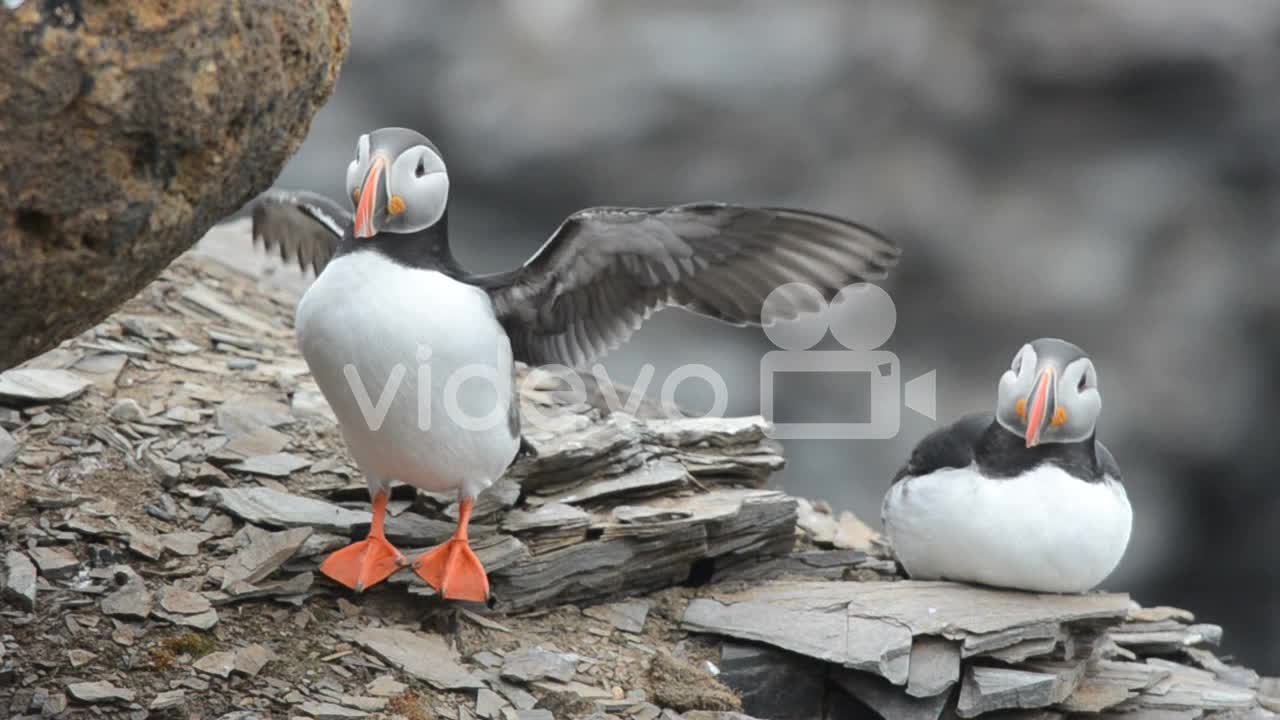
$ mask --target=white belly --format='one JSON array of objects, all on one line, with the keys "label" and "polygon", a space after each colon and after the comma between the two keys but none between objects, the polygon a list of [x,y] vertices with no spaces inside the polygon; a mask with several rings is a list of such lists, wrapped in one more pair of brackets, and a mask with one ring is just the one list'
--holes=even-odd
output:
[{"label": "white belly", "polygon": [[886,533],[901,564],[913,578],[954,580],[1043,592],[1087,592],[1105,579],[1118,565],[1128,544],[1133,514],[1122,484],[1109,479],[1096,483],[1086,483],[1053,466],[1045,465],[1017,478],[993,480],[982,477],[972,468],[943,470],[896,483],[887,494],[882,511]]},{"label": "white belly", "polygon": [[298,304],[296,323],[299,346],[313,376],[334,411],[352,455],[372,485],[396,479],[433,492],[460,489],[474,496],[498,478],[516,455],[520,439],[509,429],[508,414],[513,398],[513,360],[509,341],[495,318],[490,301],[482,290],[456,281],[439,272],[405,268],[375,252],[357,252],[339,257],[330,263]]}]

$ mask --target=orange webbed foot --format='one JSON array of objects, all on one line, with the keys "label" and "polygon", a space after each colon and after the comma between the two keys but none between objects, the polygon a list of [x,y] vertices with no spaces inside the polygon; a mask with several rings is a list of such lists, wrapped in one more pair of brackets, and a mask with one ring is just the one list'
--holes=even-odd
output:
[{"label": "orange webbed foot", "polygon": [[413,564],[415,572],[440,593],[446,600],[461,600],[485,603],[489,594],[489,582],[482,564],[470,547],[467,538],[454,537],[419,557]]},{"label": "orange webbed foot", "polygon": [[378,584],[409,562],[385,537],[371,536],[365,540],[354,543],[331,554],[320,567],[322,573],[339,583],[359,592]]}]

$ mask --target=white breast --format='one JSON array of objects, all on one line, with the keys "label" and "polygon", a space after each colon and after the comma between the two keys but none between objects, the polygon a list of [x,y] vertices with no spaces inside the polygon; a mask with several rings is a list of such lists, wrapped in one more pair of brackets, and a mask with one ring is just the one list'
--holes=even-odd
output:
[{"label": "white breast", "polygon": [[371,483],[398,480],[435,492],[461,488],[473,496],[500,476],[514,457],[520,441],[508,428],[508,410],[513,399],[513,363],[509,340],[498,323],[486,293],[438,272],[406,268],[375,252],[358,252],[339,257],[329,264],[299,303],[295,320],[300,349],[316,381],[337,416],[350,451]]},{"label": "white breast", "polygon": [[988,479],[972,468],[949,469],[897,482],[886,496],[882,512],[886,533],[899,560],[913,579],[951,579],[1042,592],[1085,592],[1100,583],[1116,568],[1127,548],[1133,515],[1123,485],[1108,478],[1101,482],[1085,482],[1052,465],[1043,465],[1021,476],[1007,479]]}]

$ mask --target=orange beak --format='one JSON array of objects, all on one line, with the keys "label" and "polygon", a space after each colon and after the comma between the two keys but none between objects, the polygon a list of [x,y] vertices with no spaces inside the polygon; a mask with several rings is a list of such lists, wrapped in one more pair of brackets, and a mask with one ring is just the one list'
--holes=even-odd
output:
[{"label": "orange beak", "polygon": [[1039,444],[1041,432],[1049,415],[1049,407],[1051,394],[1056,386],[1056,372],[1051,368],[1045,368],[1037,382],[1033,387],[1031,394],[1030,408],[1027,416],[1026,447],[1030,448]]},{"label": "orange beak", "polygon": [[376,206],[377,196],[381,178],[386,164],[385,158],[380,155],[375,157],[360,191],[356,213],[354,234],[356,238],[367,238],[377,234],[373,222]]}]

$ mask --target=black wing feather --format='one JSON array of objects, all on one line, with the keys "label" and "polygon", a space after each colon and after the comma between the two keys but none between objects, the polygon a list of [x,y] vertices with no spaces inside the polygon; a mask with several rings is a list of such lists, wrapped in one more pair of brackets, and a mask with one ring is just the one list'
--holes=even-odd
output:
[{"label": "black wing feather", "polygon": [[339,251],[339,246],[353,224],[353,218],[350,212],[325,196],[304,191],[267,191],[255,202],[252,213],[253,235],[255,242],[262,242],[268,250],[278,252],[283,260],[295,263],[305,271],[309,266],[317,275]]},{"label": "black wing feather", "polygon": [[1111,452],[1100,442],[1096,442],[1096,455],[1099,469],[1104,476],[1109,476],[1117,482],[1123,482],[1121,472],[1117,462]]},{"label": "black wing feather", "polygon": [[911,477],[926,475],[944,468],[964,468],[973,463],[975,448],[979,439],[991,427],[995,417],[990,414],[976,414],[964,417],[951,425],[937,430],[925,437],[914,449],[907,463],[894,476],[893,483]]},{"label": "black wing feather", "polygon": [[[574,213],[524,266],[511,272],[467,278],[490,291],[498,317],[510,336],[516,358],[532,365],[558,363],[578,368],[626,340],[652,312],[674,305],[733,325],[759,325],[762,302],[776,287],[798,281],[814,286],[829,299],[847,284],[883,278],[898,259],[898,247],[871,229],[843,219],[810,211],[711,204],[697,204],[665,208],[593,208]],[[813,310],[797,300],[792,313]]]}]

